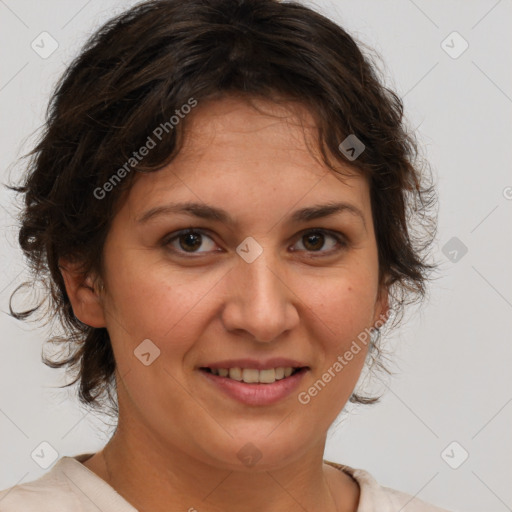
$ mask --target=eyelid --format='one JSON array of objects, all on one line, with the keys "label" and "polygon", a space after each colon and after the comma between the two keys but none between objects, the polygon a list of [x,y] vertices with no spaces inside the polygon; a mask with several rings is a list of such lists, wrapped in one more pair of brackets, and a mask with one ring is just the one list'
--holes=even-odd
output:
[{"label": "eyelid", "polygon": [[[215,243],[214,237],[210,233],[208,229],[202,228],[197,228],[191,227],[175,231],[163,237],[161,244],[168,249],[172,242],[180,237],[190,233],[199,234],[207,237]],[[170,248],[171,251],[177,254],[181,255],[185,255],[188,257],[195,257],[194,255],[208,254],[208,252],[219,252],[223,251],[222,249],[213,251],[193,252],[188,252],[181,250]]]},{"label": "eyelid", "polygon": [[338,246],[330,250],[322,251],[292,251],[295,252],[304,252],[310,257],[318,257],[327,256],[339,252],[344,249],[348,247],[349,243],[347,237],[340,232],[332,230],[325,228],[307,228],[294,236],[298,236],[299,241],[302,237],[311,233],[321,233],[324,235],[334,238]]},{"label": "eyelid", "polygon": [[[317,257],[329,255],[333,253],[341,251],[349,245],[348,239],[343,233],[325,228],[307,228],[295,234],[293,238],[299,241],[302,237],[311,233],[321,233],[334,239],[337,243],[337,247],[326,251],[320,250],[321,251],[292,250],[292,252],[302,252],[306,253],[311,257]],[[176,231],[165,236],[162,240],[162,245],[167,248],[171,242],[186,234],[193,233],[208,237],[215,243],[214,237],[210,233],[210,229],[190,227]],[[197,257],[193,255],[207,254],[213,252],[220,252],[224,249],[214,251],[192,252],[188,252],[171,248],[171,251],[180,255],[187,255],[187,257]]]}]

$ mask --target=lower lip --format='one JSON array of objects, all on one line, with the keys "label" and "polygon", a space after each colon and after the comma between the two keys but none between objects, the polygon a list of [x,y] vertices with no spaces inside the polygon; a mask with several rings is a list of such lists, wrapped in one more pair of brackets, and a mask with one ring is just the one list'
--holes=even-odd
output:
[{"label": "lower lip", "polygon": [[290,376],[270,384],[254,383],[250,384],[213,374],[204,370],[198,370],[203,375],[220,390],[238,401],[248,405],[271,405],[283,399],[293,393],[299,385],[308,368],[303,368]]}]

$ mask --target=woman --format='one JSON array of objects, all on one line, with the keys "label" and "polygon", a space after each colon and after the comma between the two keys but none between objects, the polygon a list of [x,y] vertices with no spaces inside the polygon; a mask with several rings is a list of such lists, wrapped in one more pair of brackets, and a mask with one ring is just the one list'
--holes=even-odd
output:
[{"label": "woman", "polygon": [[119,420],[110,442],[98,453],[62,458],[43,478],[0,493],[0,510],[209,511],[441,511],[415,498],[379,485],[366,471],[323,460],[327,430],[348,401],[370,404],[378,399],[353,393],[365,362],[379,363],[378,331],[391,314],[423,294],[429,266],[421,253],[431,240],[417,246],[410,240],[406,213],[411,205],[425,214],[434,192],[423,184],[415,162],[416,144],[403,126],[401,100],[378,81],[375,70],[346,31],[303,5],[266,0],[159,0],[138,5],[107,24],[92,38],[63,77],[53,97],[44,136],[35,150],[27,179],[19,189],[26,199],[19,240],[37,278],[49,284],[52,310],[66,328],[66,336],[52,340],[68,348],[68,357],[47,363],[77,370],[81,401],[94,407],[112,407]]}]

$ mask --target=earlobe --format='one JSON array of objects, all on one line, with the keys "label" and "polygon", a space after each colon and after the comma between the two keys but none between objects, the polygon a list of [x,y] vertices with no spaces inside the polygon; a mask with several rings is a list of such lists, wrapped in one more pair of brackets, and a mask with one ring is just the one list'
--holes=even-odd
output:
[{"label": "earlobe", "polygon": [[384,286],[380,291],[377,299],[374,317],[373,322],[374,327],[380,329],[387,321],[390,315],[389,296],[388,289]]},{"label": "earlobe", "polygon": [[99,281],[94,279],[91,275],[86,275],[80,270],[78,265],[69,261],[59,260],[59,265],[69,299],[71,303],[74,314],[81,322],[92,327],[100,328],[106,326],[103,303],[101,298],[99,286]]}]

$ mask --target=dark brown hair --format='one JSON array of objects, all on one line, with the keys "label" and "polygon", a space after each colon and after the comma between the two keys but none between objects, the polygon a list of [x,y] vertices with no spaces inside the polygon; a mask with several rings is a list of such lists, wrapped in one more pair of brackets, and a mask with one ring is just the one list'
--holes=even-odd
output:
[{"label": "dark brown hair", "polygon": [[[436,267],[426,261],[426,250],[434,240],[436,223],[432,208],[436,203],[436,194],[424,171],[430,168],[420,157],[415,137],[405,129],[402,100],[384,85],[373,61],[345,30],[325,17],[300,4],[270,0],[158,0],[141,3],[105,24],[93,35],[59,81],[50,102],[42,136],[29,157],[28,173],[16,190],[24,196],[19,241],[33,273],[33,281],[46,285],[49,309],[43,315],[60,325],[64,332],[49,340],[67,349],[66,354],[44,360],[50,366],[74,369],[81,402],[92,405],[115,405],[115,363],[107,329],[87,327],[74,316],[59,267],[59,258],[80,262],[85,273],[91,271],[102,276],[102,249],[111,221],[133,179],[136,171],[152,172],[169,163],[179,150],[186,119],[172,122],[184,106],[233,94],[276,101],[287,99],[305,104],[318,122],[318,140],[324,162],[332,169],[332,158],[360,172],[370,183],[371,203],[378,249],[380,282],[388,287],[397,325],[405,306],[425,297],[427,274]],[[348,135],[355,135],[366,147],[356,160],[351,160],[338,148]],[[162,127],[158,142],[145,157],[134,161],[133,152],[146,145],[157,127]],[[42,303],[27,311],[14,312],[12,302],[10,313],[21,320],[41,309]],[[351,402],[372,403],[379,399],[352,394]],[[370,347],[380,353],[379,345]]]}]

